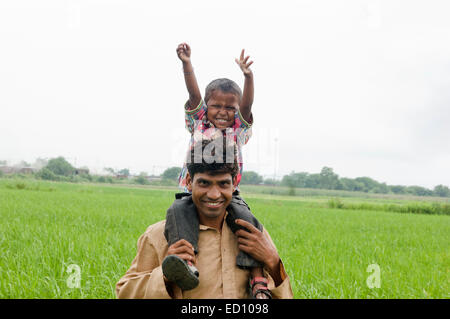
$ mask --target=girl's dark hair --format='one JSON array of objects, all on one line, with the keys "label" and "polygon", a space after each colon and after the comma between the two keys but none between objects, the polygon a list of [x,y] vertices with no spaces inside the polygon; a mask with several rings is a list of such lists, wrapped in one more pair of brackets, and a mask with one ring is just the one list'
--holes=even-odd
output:
[{"label": "girl's dark hair", "polygon": [[206,173],[209,175],[216,175],[230,173],[233,179],[238,174],[239,170],[239,166],[237,160],[237,148],[235,143],[227,144],[228,140],[224,137],[211,140],[202,140],[200,148],[200,142],[196,143],[191,150],[187,163],[187,169],[192,179],[196,173]]},{"label": "girl's dark hair", "polygon": [[225,93],[231,93],[237,95],[240,101],[242,97],[242,92],[239,86],[233,81],[229,79],[225,78],[219,78],[209,83],[205,90],[204,100],[207,105],[209,99],[214,91],[217,90],[221,91]]}]

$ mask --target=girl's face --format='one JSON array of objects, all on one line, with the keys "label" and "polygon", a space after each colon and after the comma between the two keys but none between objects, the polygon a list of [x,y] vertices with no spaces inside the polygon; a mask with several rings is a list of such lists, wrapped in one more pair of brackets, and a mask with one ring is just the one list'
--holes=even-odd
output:
[{"label": "girl's face", "polygon": [[207,111],[207,118],[216,128],[220,129],[224,129],[233,126],[234,122],[235,114],[239,108],[239,97],[232,93],[225,93],[219,90],[214,90],[211,95],[207,103],[208,108]]}]

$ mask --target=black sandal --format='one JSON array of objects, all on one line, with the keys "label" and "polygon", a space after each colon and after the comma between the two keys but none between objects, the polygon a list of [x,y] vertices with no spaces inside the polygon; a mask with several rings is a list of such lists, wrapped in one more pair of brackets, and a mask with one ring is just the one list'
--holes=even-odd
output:
[{"label": "black sandal", "polygon": [[162,261],[162,268],[163,274],[169,281],[174,283],[183,290],[189,290],[193,289],[198,286],[199,282],[199,273],[197,269],[191,262],[187,262],[179,257],[175,255],[169,255]]},{"label": "black sandal", "polygon": [[[265,295],[269,298],[267,299],[272,299],[272,296],[270,291],[268,288],[268,279],[264,277],[256,277],[251,280],[250,285],[252,297],[252,299],[256,299],[256,296],[260,293],[266,294]],[[255,293],[254,291],[254,287],[258,284],[263,285],[263,287],[256,289]]]}]

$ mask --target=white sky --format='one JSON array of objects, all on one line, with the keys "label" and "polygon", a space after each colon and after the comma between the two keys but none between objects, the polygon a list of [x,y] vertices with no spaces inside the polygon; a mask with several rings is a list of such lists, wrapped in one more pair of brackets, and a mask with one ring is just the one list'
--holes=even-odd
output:
[{"label": "white sky", "polygon": [[255,170],[266,177],[281,176],[292,171],[316,173],[324,166],[332,167],[341,177],[367,176],[389,184],[419,185],[431,188],[438,184],[450,185],[450,1],[384,1],[380,0],[352,1],[125,1],[60,1],[2,1],[0,5],[0,160],[33,162],[38,157],[64,156],[73,164],[99,170],[105,167],[128,168],[133,172],[159,173],[169,166],[181,166],[189,137],[184,128],[183,105],[187,97],[181,66],[174,49],[181,42],[188,42],[192,48],[192,60],[202,92],[207,84],[215,78],[228,77],[243,86],[243,77],[234,59],[243,47],[254,61],[255,89],[253,137],[244,150],[244,169]]}]

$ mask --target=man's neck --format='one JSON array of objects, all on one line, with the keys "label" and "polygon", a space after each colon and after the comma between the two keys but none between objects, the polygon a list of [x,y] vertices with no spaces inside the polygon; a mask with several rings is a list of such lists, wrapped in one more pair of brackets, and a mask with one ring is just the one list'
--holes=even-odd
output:
[{"label": "man's neck", "polygon": [[226,212],[226,210],[224,213],[216,218],[207,218],[198,214],[199,219],[199,223],[205,226],[206,226],[217,229],[220,233],[222,231],[222,227],[224,220]]}]

